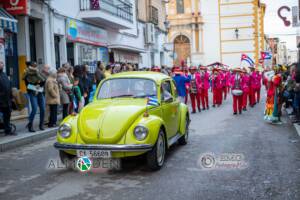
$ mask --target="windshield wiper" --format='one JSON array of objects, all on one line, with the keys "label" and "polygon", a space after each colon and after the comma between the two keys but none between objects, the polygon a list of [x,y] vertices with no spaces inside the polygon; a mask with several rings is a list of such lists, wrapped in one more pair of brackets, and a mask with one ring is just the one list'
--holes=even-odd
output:
[{"label": "windshield wiper", "polygon": [[116,98],[129,97],[134,97],[134,95],[128,94],[123,94],[125,95],[121,95],[110,97],[112,98]]},{"label": "windshield wiper", "polygon": [[138,95],[133,97],[136,98],[142,98],[151,97],[155,97],[156,95],[157,94],[153,94],[151,95]]}]

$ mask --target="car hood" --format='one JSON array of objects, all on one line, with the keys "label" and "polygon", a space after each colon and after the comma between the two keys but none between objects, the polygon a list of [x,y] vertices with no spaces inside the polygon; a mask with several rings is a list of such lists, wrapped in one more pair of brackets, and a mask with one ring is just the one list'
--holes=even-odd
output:
[{"label": "car hood", "polygon": [[120,141],[129,128],[134,122],[146,109],[146,100],[142,99],[133,99],[129,100],[121,99],[107,101],[105,100],[93,102],[83,109],[80,114],[78,120],[79,133],[81,138],[85,143],[90,144],[95,144],[99,143],[104,144],[113,144],[120,143]]}]

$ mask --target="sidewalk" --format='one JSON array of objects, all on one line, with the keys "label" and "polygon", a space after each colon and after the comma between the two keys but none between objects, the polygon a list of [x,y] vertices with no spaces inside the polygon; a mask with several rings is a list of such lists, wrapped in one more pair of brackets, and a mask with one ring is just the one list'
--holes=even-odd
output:
[{"label": "sidewalk", "polygon": [[[293,123],[293,125],[295,128],[299,136],[300,136],[300,125],[297,123]],[[290,119],[292,119],[292,116],[290,115],[292,112],[292,108],[288,108],[290,109],[285,109]]]},{"label": "sidewalk", "polygon": [[5,136],[3,131],[1,129],[0,132],[0,152],[2,152],[19,147],[23,145],[30,144],[47,138],[55,136],[58,127],[54,128],[48,128],[46,125],[44,131],[39,131],[38,127],[39,121],[39,116],[37,115],[34,121],[34,130],[36,130],[36,132],[34,133],[30,133],[26,127],[26,126],[28,122],[26,115],[24,119],[24,116],[20,115],[20,117],[16,116],[15,117],[12,121],[13,124],[16,125],[16,130],[17,136]]}]

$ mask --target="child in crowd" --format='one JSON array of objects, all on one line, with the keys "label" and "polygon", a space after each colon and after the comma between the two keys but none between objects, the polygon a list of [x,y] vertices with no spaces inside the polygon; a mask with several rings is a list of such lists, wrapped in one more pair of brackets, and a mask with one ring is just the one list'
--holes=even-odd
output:
[{"label": "child in crowd", "polygon": [[79,78],[77,77],[75,77],[74,80],[73,88],[72,89],[74,97],[73,98],[73,103],[74,111],[75,113],[79,113],[82,108],[84,104],[84,99],[81,93],[79,85]]}]

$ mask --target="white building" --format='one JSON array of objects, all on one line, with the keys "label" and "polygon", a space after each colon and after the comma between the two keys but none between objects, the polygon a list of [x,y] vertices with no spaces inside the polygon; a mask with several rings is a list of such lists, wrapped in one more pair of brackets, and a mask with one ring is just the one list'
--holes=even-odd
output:
[{"label": "white building", "polygon": [[298,62],[298,50],[288,50],[287,53],[287,64],[292,64]]}]

